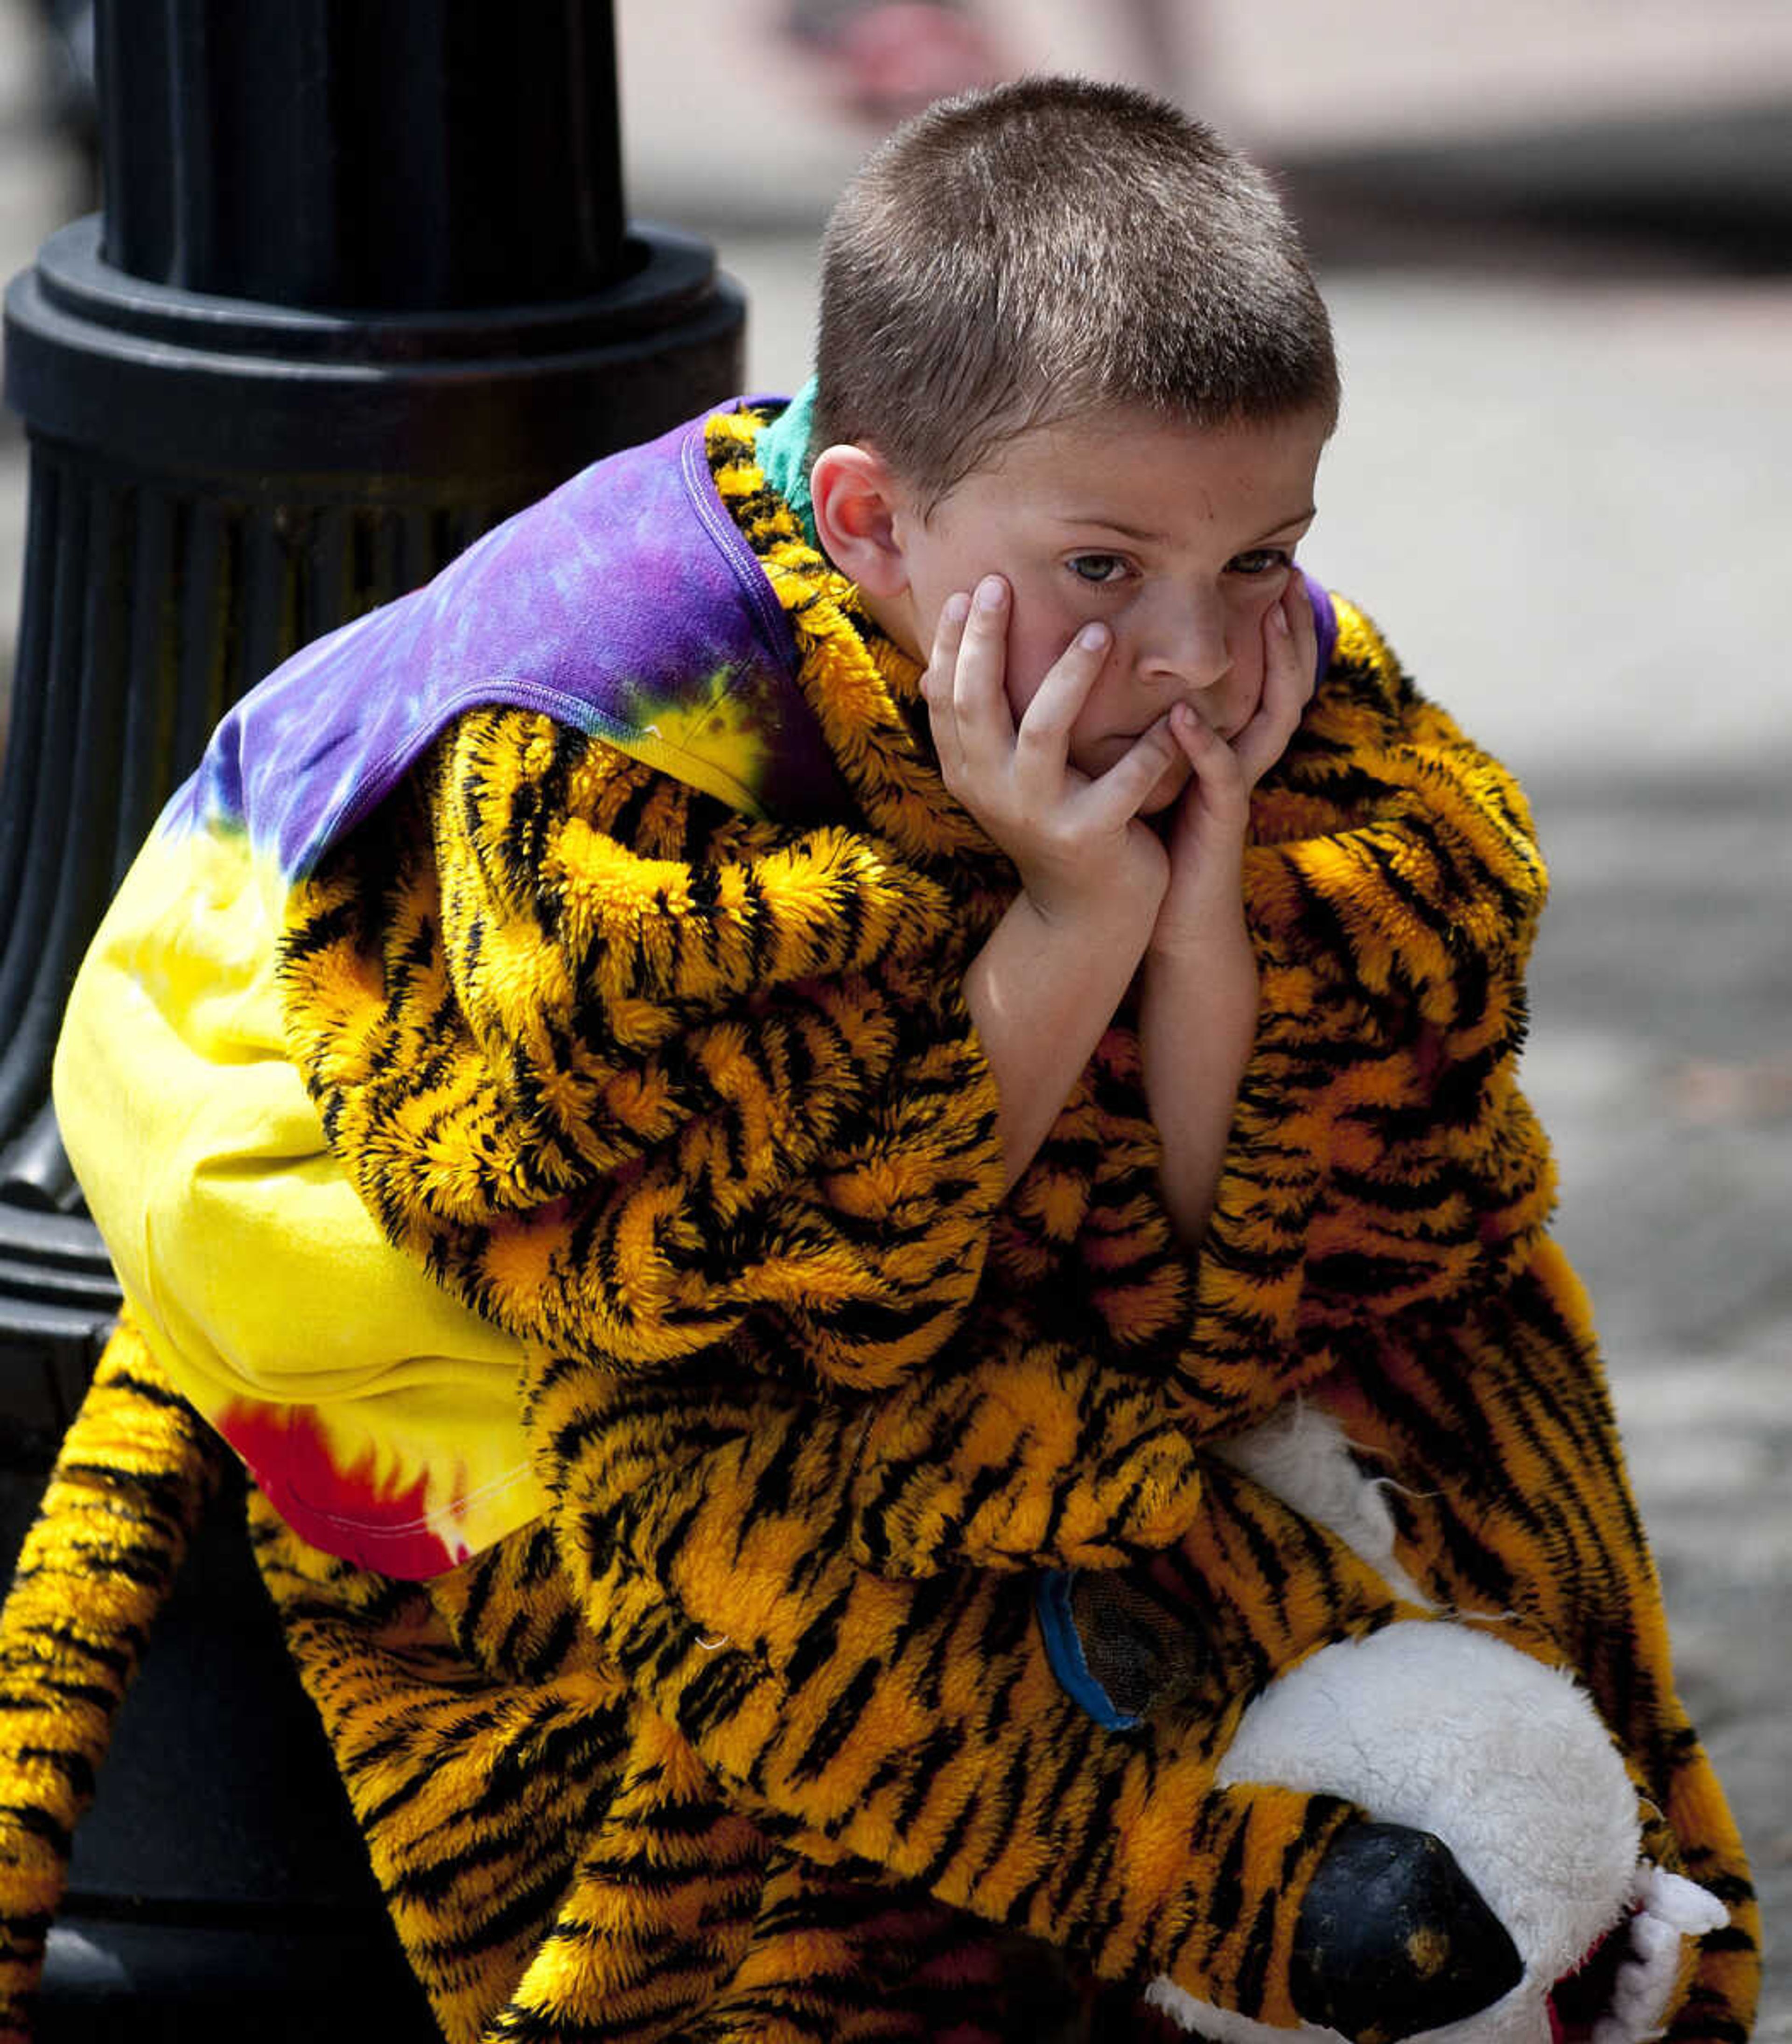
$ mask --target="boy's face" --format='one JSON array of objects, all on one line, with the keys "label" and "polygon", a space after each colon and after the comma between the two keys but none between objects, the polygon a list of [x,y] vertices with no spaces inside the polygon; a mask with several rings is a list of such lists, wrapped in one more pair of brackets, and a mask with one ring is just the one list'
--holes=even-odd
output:
[{"label": "boy's face", "polygon": [[[1124,409],[1021,432],[924,515],[909,498],[893,521],[908,585],[883,621],[924,659],[946,598],[998,572],[1013,592],[1005,682],[1017,719],[1081,626],[1098,619],[1110,628],[1113,642],[1101,674],[1071,730],[1071,763],[1093,778],[1113,765],[1139,736],[1184,698],[1225,739],[1235,738],[1257,709],[1263,684],[1263,619],[1288,585],[1296,546],[1313,518],[1315,475],[1328,425],[1317,413],[1213,430]],[[1144,806],[1161,810],[1182,792],[1188,768],[1171,768]]]}]

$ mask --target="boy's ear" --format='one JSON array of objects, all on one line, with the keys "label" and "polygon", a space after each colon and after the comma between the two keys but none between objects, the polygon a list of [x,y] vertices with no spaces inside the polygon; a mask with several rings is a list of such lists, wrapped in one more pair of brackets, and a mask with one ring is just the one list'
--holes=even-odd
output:
[{"label": "boy's ear", "polygon": [[825,448],[811,466],[810,492],[817,529],[829,559],[869,597],[893,599],[907,590],[908,578],[903,536],[909,515],[906,495],[883,457],[872,449],[856,444],[840,444]]}]

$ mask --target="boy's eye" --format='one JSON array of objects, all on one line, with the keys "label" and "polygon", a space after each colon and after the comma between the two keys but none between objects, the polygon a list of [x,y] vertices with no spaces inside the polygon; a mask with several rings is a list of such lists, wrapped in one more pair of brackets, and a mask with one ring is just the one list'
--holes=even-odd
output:
[{"label": "boy's eye", "polygon": [[1072,557],[1067,563],[1071,572],[1086,582],[1099,585],[1118,580],[1126,571],[1127,564],[1122,557],[1110,554],[1090,553]]},{"label": "boy's eye", "polygon": [[1265,548],[1249,550],[1233,557],[1228,563],[1228,571],[1250,577],[1261,576],[1291,566],[1293,556],[1290,550],[1278,548]]}]

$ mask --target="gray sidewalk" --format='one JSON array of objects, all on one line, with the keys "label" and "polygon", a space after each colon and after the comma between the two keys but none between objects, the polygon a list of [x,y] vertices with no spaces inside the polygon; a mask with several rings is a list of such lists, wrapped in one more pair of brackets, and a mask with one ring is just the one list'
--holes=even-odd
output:
[{"label": "gray sidewalk", "polygon": [[[1421,683],[1519,770],[1534,797],[1555,891],[1536,962],[1527,1083],[1557,1143],[1561,1235],[1593,1290],[1636,1480],[1663,1575],[1684,1688],[1739,1812],[1763,1893],[1771,1943],[1762,2038],[1792,2044],[1792,694],[1786,678],[1792,430],[1792,277],[1727,277],[1679,253],[1552,248],[1494,232],[1460,234],[1431,268],[1354,267],[1325,275],[1344,356],[1347,412],[1325,471],[1311,564],[1378,616]],[[1233,2],[1171,11],[1198,104],[1271,152],[1513,131],[1552,110],[1565,120],[1792,95],[1792,15],[1779,0],[1509,0],[1504,8],[1452,10],[1449,49],[1422,0],[1262,9]],[[625,117],[634,210],[709,232],[752,297],[748,383],[789,388],[807,367],[815,229],[866,135],[822,101],[816,75],[777,58],[765,29],[779,10],[733,0],[621,0]],[[10,275],[60,215],[70,166],[33,123],[23,0],[0,0],[0,265]],[[1029,60],[1124,69],[1129,12],[1010,0],[990,15]],[[23,512],[23,445],[0,432],[0,643],[10,637]],[[728,86],[729,119],[709,117],[691,52]]]}]

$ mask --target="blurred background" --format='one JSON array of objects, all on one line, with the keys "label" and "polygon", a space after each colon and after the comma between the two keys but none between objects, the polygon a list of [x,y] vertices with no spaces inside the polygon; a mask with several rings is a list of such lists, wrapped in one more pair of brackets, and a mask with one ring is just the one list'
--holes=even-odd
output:
[{"label": "blurred background", "polygon": [[[748,387],[787,391],[807,372],[817,230],[844,176],[894,117],[940,89],[1023,69],[1067,69],[1144,83],[1211,120],[1276,169],[1306,229],[1339,330],[1347,392],[1308,564],[1372,611],[1421,684],[1518,770],[1533,797],[1556,889],[1536,964],[1527,1083],[1558,1143],[1562,1235],[1593,1289],[1636,1481],[1661,1563],[1686,1690],[1744,1823],[1775,1940],[1792,1897],[1792,9],[1782,0],[966,0],[958,7],[859,5],[851,0],[617,0],[625,160],[631,210],[706,235],[749,294]],[[0,0],[0,273],[23,268],[48,231],[95,203],[77,4]],[[23,540],[25,443],[10,418],[0,426],[0,673],[10,659]],[[1792,2044],[1792,1969],[1774,1943],[1763,2038]]]}]

